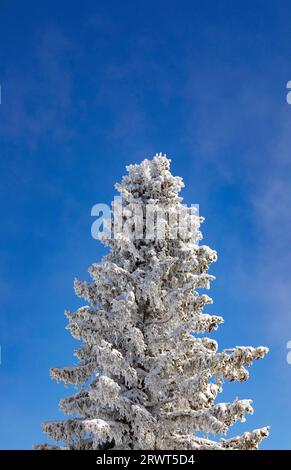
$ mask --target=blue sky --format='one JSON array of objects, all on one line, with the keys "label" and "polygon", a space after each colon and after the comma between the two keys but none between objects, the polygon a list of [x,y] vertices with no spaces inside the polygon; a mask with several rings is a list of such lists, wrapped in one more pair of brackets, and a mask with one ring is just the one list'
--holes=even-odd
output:
[{"label": "blue sky", "polygon": [[87,278],[88,265],[99,259],[106,252],[90,235],[92,205],[98,202],[110,202],[114,194],[113,185],[125,172],[125,166],[161,151],[172,157],[172,172],[183,177],[186,185],[183,195],[185,203],[200,203],[200,214],[206,217],[203,229],[205,242],[218,251],[219,259],[212,271],[217,277],[211,292],[215,302],[209,311],[223,316],[226,322],[214,336],[223,348],[238,345],[267,345],[270,349],[269,355],[250,369],[251,377],[247,383],[226,385],[223,399],[253,398],[255,413],[244,424],[232,429],[231,434],[271,424],[271,436],[261,447],[267,449],[291,449],[291,367],[286,360],[286,342],[291,339],[290,273],[291,131],[291,106],[286,103],[286,82],[291,79],[291,7],[288,1],[152,1],[60,2],[2,1],[0,19],[0,77],[2,96],[0,119],[1,236],[0,241],[0,341],[2,348],[2,363],[0,369],[0,448],[5,449],[30,449],[33,443],[44,441],[40,426],[42,420],[59,418],[58,400],[70,392],[49,380],[48,367],[73,364],[72,349],[78,345],[65,330],[64,309],[75,310],[80,304],[73,291],[73,277]]}]

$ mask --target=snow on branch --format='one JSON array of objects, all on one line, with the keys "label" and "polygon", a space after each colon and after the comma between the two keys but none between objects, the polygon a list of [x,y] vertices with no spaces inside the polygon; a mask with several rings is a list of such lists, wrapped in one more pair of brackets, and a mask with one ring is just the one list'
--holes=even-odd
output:
[{"label": "snow on branch", "polygon": [[[75,366],[51,368],[50,373],[52,378],[77,387],[76,393],[60,401],[60,409],[68,416],[68,420],[47,422],[42,427],[55,444],[38,444],[33,448],[43,450],[58,449],[62,450],[149,449],[161,450],[226,449],[256,449],[269,432],[268,426],[226,440],[229,427],[240,421],[244,422],[247,414],[253,414],[252,400],[237,399],[229,403],[218,403],[217,399],[227,381],[246,381],[249,373],[247,369],[255,360],[262,359],[268,351],[267,347],[238,346],[220,351],[218,341],[206,335],[216,330],[224,322],[222,317],[204,312],[213,300],[200,289],[209,289],[215,277],[209,273],[210,265],[218,259],[216,251],[199,243],[202,237],[200,227],[203,220],[195,208],[184,205],[179,194],[184,185],[182,178],[171,175],[170,161],[166,156],[159,154],[136,165],[129,165],[125,176],[115,186],[121,197],[122,230],[115,232],[115,219],[108,222],[114,229],[109,237],[104,233],[99,240],[110,249],[99,263],[94,262],[89,269],[90,281],[74,280],[75,293],[87,303],[73,312],[66,311],[69,332],[81,343],[74,353],[78,361]],[[235,318],[234,329],[243,319]],[[136,218],[138,212],[141,216],[138,223]]]}]

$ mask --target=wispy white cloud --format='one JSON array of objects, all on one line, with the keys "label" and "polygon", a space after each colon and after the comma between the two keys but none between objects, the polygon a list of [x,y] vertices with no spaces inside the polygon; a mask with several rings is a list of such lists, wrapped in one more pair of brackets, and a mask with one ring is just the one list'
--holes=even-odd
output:
[{"label": "wispy white cloud", "polygon": [[291,252],[290,248],[291,244],[291,137],[290,129],[291,125],[291,107],[280,117],[281,127],[280,133],[273,137],[269,150],[272,162],[268,170],[264,170],[264,178],[260,183],[256,193],[253,198],[254,208],[254,214],[256,218],[262,243],[258,268],[258,276],[260,291],[266,301],[270,317],[270,321],[273,331],[284,342],[291,337]]},{"label": "wispy white cloud", "polygon": [[[187,144],[193,156],[192,170],[209,176],[203,179],[204,189],[213,195],[225,185],[231,184],[241,189],[249,212],[248,219],[256,246],[250,248],[254,250],[250,274],[249,255],[243,262],[243,256],[239,258],[238,268],[242,279],[251,278],[252,295],[260,299],[262,307],[261,317],[266,319],[264,326],[279,345],[285,344],[286,335],[291,337],[291,250],[291,157],[291,106],[286,105],[285,94],[285,83],[274,83],[274,76],[266,76],[254,70],[221,65],[217,67],[218,72],[217,76],[207,72],[207,68],[190,73],[186,91],[188,97],[186,111],[188,116],[187,125]],[[243,236],[240,232],[240,225],[224,234],[225,239],[239,246]],[[274,64],[268,68],[276,71],[278,64]]]}]

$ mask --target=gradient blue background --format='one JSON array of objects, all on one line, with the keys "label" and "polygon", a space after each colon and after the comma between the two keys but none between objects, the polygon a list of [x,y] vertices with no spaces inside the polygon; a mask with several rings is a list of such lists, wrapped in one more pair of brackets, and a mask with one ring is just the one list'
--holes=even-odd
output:
[{"label": "gradient blue background", "polygon": [[287,1],[111,1],[0,1],[0,80],[2,88],[0,111],[1,244],[0,249],[0,342],[2,346],[2,363],[0,369],[0,444],[1,449],[31,448],[33,443],[45,441],[40,428],[42,420],[59,418],[58,400],[71,391],[49,380],[48,367],[74,364],[72,353],[77,344],[65,330],[64,308],[73,310],[82,304],[73,294],[73,277],[87,278],[86,268],[106,251],[90,236],[91,208],[97,202],[110,203],[114,194],[113,185],[125,172],[125,166],[161,151],[172,157],[172,172],[183,177],[186,185],[183,195],[186,203],[200,203],[200,214],[205,216],[204,241],[219,252],[219,260],[211,271],[217,276],[211,292],[215,302],[208,311],[224,316],[225,324],[213,336],[219,340],[221,348],[249,344],[270,346],[269,355],[250,369],[251,377],[247,383],[226,385],[223,399],[254,398],[255,414],[244,423],[231,429],[231,435],[268,424],[272,426],[270,438],[262,444],[265,449],[291,448],[291,367],[286,360],[286,343],[291,337],[290,206],[291,192],[290,181],[291,107],[286,102],[286,82],[291,79],[291,4]]}]

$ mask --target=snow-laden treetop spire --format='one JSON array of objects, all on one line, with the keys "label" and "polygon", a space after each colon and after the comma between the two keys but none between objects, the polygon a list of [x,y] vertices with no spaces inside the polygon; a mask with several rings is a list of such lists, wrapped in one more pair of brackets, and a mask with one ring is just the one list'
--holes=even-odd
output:
[{"label": "snow-laden treetop spire", "polygon": [[122,178],[121,184],[117,183],[115,187],[126,201],[130,202],[134,199],[135,201],[148,202],[152,200],[158,200],[161,202],[170,202],[180,200],[177,195],[184,186],[182,178],[173,176],[170,171],[170,159],[161,153],[157,155],[151,160],[146,159],[140,164],[128,165],[126,168],[129,174]]}]

